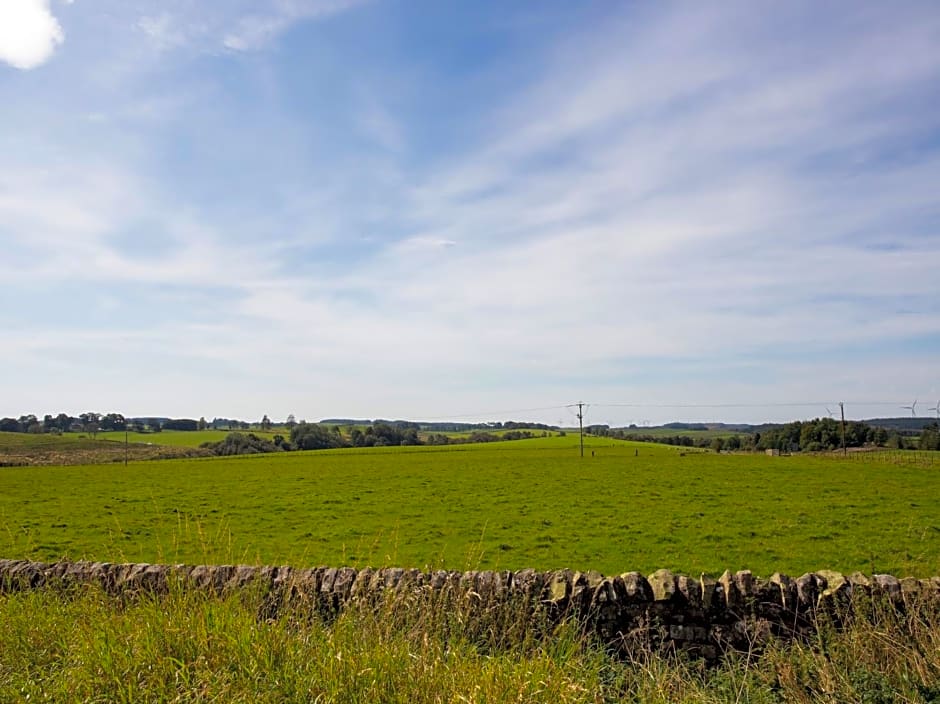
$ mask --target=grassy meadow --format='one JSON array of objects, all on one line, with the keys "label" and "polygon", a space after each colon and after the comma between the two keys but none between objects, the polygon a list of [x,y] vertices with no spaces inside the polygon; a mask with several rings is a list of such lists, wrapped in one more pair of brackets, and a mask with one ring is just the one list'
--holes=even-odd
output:
[{"label": "grassy meadow", "polygon": [[98,465],[0,468],[0,555],[11,558],[168,562],[239,562],[273,564],[483,568],[597,569],[607,574],[665,567],[694,575],[746,568],[765,575],[777,570],[795,575],[820,568],[926,576],[940,573],[940,460],[866,457],[732,455],[697,452],[672,447],[588,438],[585,458],[578,458],[578,438],[571,436],[444,447],[402,447],[285,453],[227,458],[202,458]]},{"label": "grassy meadow", "polygon": [[[765,575],[777,569],[794,575],[820,568],[926,576],[940,573],[940,460],[935,453],[891,452],[779,457],[704,452],[658,445],[587,438],[585,458],[579,458],[576,435],[508,442],[438,447],[397,447],[143,461],[70,466],[0,466],[0,555],[12,558],[171,562],[229,562],[473,568],[568,567],[613,573],[666,567],[692,574],[746,568]],[[263,593],[253,590],[223,595],[174,588],[167,594],[114,597],[89,585],[63,592],[53,588],[0,595],[0,701],[165,702],[660,702],[940,702],[940,624],[935,607],[906,612],[877,608],[837,631],[822,621],[816,636],[745,653],[731,653],[714,665],[656,654],[640,644],[618,659],[571,621],[550,624],[510,603],[480,610],[472,598],[441,599],[429,591],[375,607],[355,604],[334,617],[293,601],[275,618],[267,618]],[[59,452],[66,458],[115,442],[68,437],[0,439],[0,451]],[[150,438],[183,443],[182,433],[167,432]]]},{"label": "grassy meadow", "polygon": [[[251,433],[271,440],[277,433],[289,437],[289,431],[282,429],[278,431],[246,430],[235,431],[207,429],[194,431],[165,430],[158,433],[148,433],[128,432],[128,442],[176,447],[185,447],[196,448],[206,442],[216,442],[224,440],[230,432]],[[98,433],[99,439],[123,443],[126,435],[121,431]]]}]

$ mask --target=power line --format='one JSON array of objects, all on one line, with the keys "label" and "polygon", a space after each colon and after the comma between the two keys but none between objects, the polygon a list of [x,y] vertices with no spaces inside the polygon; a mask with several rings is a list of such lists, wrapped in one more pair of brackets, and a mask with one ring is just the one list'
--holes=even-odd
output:
[{"label": "power line", "polygon": [[472,413],[457,414],[433,417],[422,417],[422,420],[431,421],[442,421],[481,417],[505,416],[516,413],[522,413],[537,412],[563,409],[569,407],[565,405],[555,405],[557,406],[492,411],[483,411]]},{"label": "power line", "polygon": [[[736,408],[777,408],[826,407],[830,404],[837,404],[841,402],[831,400],[827,401],[820,401],[791,402],[745,403],[698,404],[694,403],[594,403],[593,406],[606,408],[621,407],[625,408],[696,409],[702,408],[711,409]],[[844,403],[856,406],[896,406],[900,401],[844,401]],[[910,405],[904,408],[910,409]]]},{"label": "power line", "polygon": [[[588,403],[584,402],[537,407],[481,411],[432,416],[422,416],[420,420],[432,422],[468,419],[473,418],[504,418],[513,414],[534,413],[566,409],[583,423],[584,410],[588,408],[621,408],[644,409],[759,409],[782,408],[819,408],[828,409],[835,404],[840,405],[844,413],[844,405],[856,407],[900,407],[910,411],[913,404],[905,406],[902,401],[870,400],[841,401],[827,400],[809,400],[796,402],[732,403],[674,403],[610,402]],[[932,407],[928,410],[937,412],[937,407]]]}]

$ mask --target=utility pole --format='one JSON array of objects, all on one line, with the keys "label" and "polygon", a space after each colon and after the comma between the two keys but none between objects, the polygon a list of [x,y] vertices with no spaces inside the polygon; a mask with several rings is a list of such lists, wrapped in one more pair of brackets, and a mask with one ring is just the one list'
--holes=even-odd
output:
[{"label": "utility pole", "polygon": [[847,455],[846,443],[845,428],[844,402],[840,401],[839,403],[841,415],[841,436],[843,456]]},{"label": "utility pole", "polygon": [[583,403],[579,402],[577,405],[579,410],[577,415],[579,422],[580,448],[580,455],[583,459],[584,455],[583,432]]}]

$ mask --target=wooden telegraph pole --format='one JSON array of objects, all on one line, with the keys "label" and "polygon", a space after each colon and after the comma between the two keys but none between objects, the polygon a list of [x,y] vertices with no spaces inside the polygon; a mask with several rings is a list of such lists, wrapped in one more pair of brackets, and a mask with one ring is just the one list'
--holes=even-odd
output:
[{"label": "wooden telegraph pole", "polygon": [[577,416],[579,421],[580,449],[580,455],[583,459],[584,455],[583,432],[583,404],[584,403],[580,402],[577,404],[578,408],[578,412]]},{"label": "wooden telegraph pole", "polygon": [[846,442],[845,429],[846,431],[845,421],[844,406],[844,402],[840,401],[839,403],[841,416],[841,439],[843,455],[847,455]]}]

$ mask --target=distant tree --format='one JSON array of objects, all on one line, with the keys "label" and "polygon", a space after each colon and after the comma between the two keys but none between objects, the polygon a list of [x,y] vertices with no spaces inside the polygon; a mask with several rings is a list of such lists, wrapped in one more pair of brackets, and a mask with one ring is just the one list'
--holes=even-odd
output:
[{"label": "distant tree", "polygon": [[711,440],[710,448],[716,452],[721,452],[724,447],[724,443],[723,439],[719,437],[716,437]]},{"label": "distant tree", "polygon": [[206,430],[208,426],[208,424],[205,418],[206,417],[200,417],[200,418],[197,424],[197,429],[200,431]]},{"label": "distant tree", "polygon": [[846,426],[846,447],[861,447],[873,441],[874,439],[874,428],[864,423],[854,421],[850,421]]},{"label": "distant tree", "polygon": [[285,424],[288,430],[294,429],[292,428],[297,425],[296,417],[292,413],[287,416]]},{"label": "distant tree", "polygon": [[885,428],[877,427],[872,430],[872,442],[877,446],[882,447],[886,446],[889,438],[889,433]]},{"label": "distant tree", "polygon": [[121,431],[126,429],[126,420],[122,414],[116,413],[109,413],[101,417],[101,429],[108,431]]},{"label": "distant tree", "polygon": [[290,437],[291,445],[295,448],[301,450],[329,449],[343,446],[342,436],[327,429],[321,425],[315,424],[300,423],[291,430]]},{"label": "distant tree", "polygon": [[898,432],[892,432],[888,437],[885,446],[891,449],[905,449],[906,445],[903,437]]},{"label": "distant tree", "polygon": [[940,450],[940,426],[937,422],[924,427],[918,441],[918,449],[921,450],[935,451]]},{"label": "distant tree", "polygon": [[355,447],[362,447],[364,444],[364,435],[362,431],[358,427],[353,427],[350,432],[350,444]]},{"label": "distant tree", "polygon": [[21,432],[20,424],[15,418],[0,418],[0,432]]},{"label": "distant tree", "polygon": [[289,448],[284,448],[282,443],[278,444],[265,438],[259,437],[252,433],[244,434],[237,432],[231,432],[222,441],[202,443],[201,447],[212,450],[217,455],[224,456],[276,452]]},{"label": "distant tree", "polygon": [[270,430],[272,423],[266,413],[261,420],[261,429],[265,431]]},{"label": "distant tree", "polygon": [[183,419],[169,419],[163,423],[163,429],[166,430],[189,431],[196,431],[200,425],[196,419]]},{"label": "distant tree", "polygon": [[505,432],[502,436],[502,440],[513,440],[528,439],[534,436],[532,432],[528,430],[512,430]]},{"label": "distant tree", "polygon": [[[91,434],[94,438],[100,429],[102,416],[95,412],[86,412],[79,415],[78,420],[81,432]],[[73,422],[69,429],[73,429],[75,424]]]},{"label": "distant tree", "polygon": [[382,421],[367,427],[360,439],[363,446],[421,445],[416,423],[391,423]]}]

